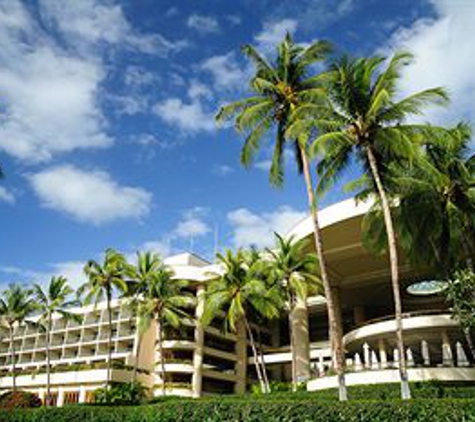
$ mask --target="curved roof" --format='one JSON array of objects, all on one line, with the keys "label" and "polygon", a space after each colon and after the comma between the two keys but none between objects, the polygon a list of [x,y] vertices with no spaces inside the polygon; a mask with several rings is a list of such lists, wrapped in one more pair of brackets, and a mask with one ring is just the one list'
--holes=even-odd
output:
[{"label": "curved roof", "polygon": [[[322,229],[345,220],[364,215],[369,210],[373,203],[369,201],[365,202],[357,202],[352,198],[337,203],[322,209],[318,213],[319,224]],[[294,236],[298,241],[313,234],[313,227],[311,217],[308,216],[291,229],[287,234],[287,237]]]}]

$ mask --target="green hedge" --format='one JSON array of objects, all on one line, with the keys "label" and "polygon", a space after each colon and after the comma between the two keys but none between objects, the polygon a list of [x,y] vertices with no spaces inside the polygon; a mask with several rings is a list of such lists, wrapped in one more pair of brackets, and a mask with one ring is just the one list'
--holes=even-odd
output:
[{"label": "green hedge", "polygon": [[19,422],[64,422],[87,421],[114,422],[152,422],[227,421],[258,422],[275,421],[280,422],[303,421],[314,421],[337,422],[341,421],[406,422],[475,422],[475,400],[459,399],[440,399],[414,400],[410,402],[392,401],[356,401],[343,404],[339,403],[304,400],[298,401],[272,401],[254,400],[250,398],[232,399],[224,398],[220,400],[214,399],[194,401],[185,399],[180,402],[173,401],[155,405],[124,407],[83,406],[79,405],[60,408],[44,408],[33,410],[19,410],[8,412],[0,412],[0,421]]}]

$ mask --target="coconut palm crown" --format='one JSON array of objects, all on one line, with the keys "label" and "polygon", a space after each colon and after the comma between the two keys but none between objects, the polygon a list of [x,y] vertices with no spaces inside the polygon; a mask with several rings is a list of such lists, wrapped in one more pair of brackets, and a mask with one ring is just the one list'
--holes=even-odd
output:
[{"label": "coconut palm crown", "polygon": [[[251,96],[222,107],[217,116],[217,121],[234,120],[236,130],[240,133],[246,133],[246,138],[240,154],[241,163],[246,167],[250,166],[261,145],[264,136],[268,134],[276,124],[276,134],[273,149],[273,156],[269,176],[271,184],[278,186],[282,186],[284,173],[283,166],[284,149],[289,140],[285,136],[291,112],[298,104],[308,102],[322,95],[322,84],[325,74],[312,75],[309,67],[324,60],[331,50],[330,44],[324,41],[318,41],[305,48],[294,43],[291,37],[288,33],[282,43],[278,46],[276,62],[270,62],[251,45],[247,45],[242,48],[244,55],[252,61],[255,66],[255,73],[250,82]],[[301,152],[297,143],[292,141],[299,169],[302,170],[302,163]]]}]

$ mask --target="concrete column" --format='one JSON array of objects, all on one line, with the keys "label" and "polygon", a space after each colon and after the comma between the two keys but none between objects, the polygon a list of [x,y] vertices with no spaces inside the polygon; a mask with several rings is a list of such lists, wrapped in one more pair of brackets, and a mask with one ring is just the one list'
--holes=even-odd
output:
[{"label": "concrete column", "polygon": [[396,347],[393,351],[393,360],[394,366],[395,368],[399,368],[399,351]]},{"label": "concrete column", "polygon": [[380,363],[380,367],[383,369],[387,368],[388,364],[387,359],[387,354],[384,339],[380,339],[378,343],[379,355]]},{"label": "concrete column", "polygon": [[59,388],[58,390],[57,403],[56,402],[57,407],[62,407],[64,404],[65,393],[63,388]]},{"label": "concrete column", "polygon": [[412,348],[407,348],[406,352],[407,366],[410,367],[414,367],[415,364],[412,350],[410,349]]},{"label": "concrete column", "polygon": [[78,402],[81,403],[85,403],[86,401],[86,390],[84,386],[81,386],[79,391],[79,395]]},{"label": "concrete column", "polygon": [[423,360],[423,365],[426,366],[430,366],[430,355],[428,342],[426,340],[422,340],[421,343],[421,352]]},{"label": "concrete column", "polygon": [[291,313],[292,332],[294,336],[294,344],[296,360],[296,377],[298,382],[309,380],[310,374],[310,356],[308,311],[306,301],[297,297],[294,308]]},{"label": "concrete column", "polygon": [[369,369],[371,365],[370,362],[370,348],[368,344],[369,343],[364,343],[363,346],[363,354],[364,364],[365,368]]},{"label": "concrete column", "polygon": [[204,348],[204,329],[201,320],[203,315],[205,303],[205,288],[201,284],[197,289],[197,303],[195,311],[195,322],[194,339],[195,341],[193,357],[193,365],[194,371],[192,377],[192,385],[193,397],[200,397],[202,392],[202,376],[203,370]]},{"label": "concrete column", "polygon": [[376,352],[373,349],[371,352],[371,369],[374,370],[378,370],[379,368],[379,364]]},{"label": "concrete column", "polygon": [[366,316],[365,307],[361,305],[357,306],[355,306],[353,310],[354,317],[354,321],[356,325],[358,325],[363,324],[366,320]]},{"label": "concrete column", "polygon": [[47,404],[45,403],[46,395],[46,390],[44,389],[40,389],[38,392],[38,396],[41,400],[43,404]]},{"label": "concrete column", "polygon": [[443,364],[444,366],[448,366],[450,367],[454,366],[452,349],[451,348],[449,339],[446,331],[444,329],[442,332],[442,346]]},{"label": "concrete column", "polygon": [[468,367],[470,364],[468,360],[462,345],[460,342],[457,342],[456,345],[457,366],[462,367]]},{"label": "concrete column", "polygon": [[235,351],[237,360],[235,366],[235,370],[237,378],[234,390],[236,394],[243,394],[246,392],[247,370],[247,338],[246,329],[245,325],[243,321],[238,321],[237,325]]},{"label": "concrete column", "polygon": [[355,353],[354,358],[354,369],[355,371],[359,371],[363,370],[363,365],[361,361],[361,358],[359,353]]}]

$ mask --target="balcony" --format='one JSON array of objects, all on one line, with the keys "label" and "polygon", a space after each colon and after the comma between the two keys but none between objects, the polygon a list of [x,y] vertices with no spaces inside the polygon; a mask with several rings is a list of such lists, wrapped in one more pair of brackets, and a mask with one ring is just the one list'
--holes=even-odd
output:
[{"label": "balcony", "polygon": [[[403,314],[402,320],[405,350],[405,355],[410,381],[438,380],[449,381],[473,381],[475,377],[474,357],[470,354],[463,335],[457,324],[446,311],[423,311]],[[393,315],[383,318],[368,321],[349,332],[343,338],[346,355],[346,380],[348,385],[375,384],[399,381],[399,356],[396,339],[396,322]],[[337,386],[336,376],[328,376],[327,368],[318,365],[313,368],[315,379],[310,380],[308,390],[318,390]]]}]

